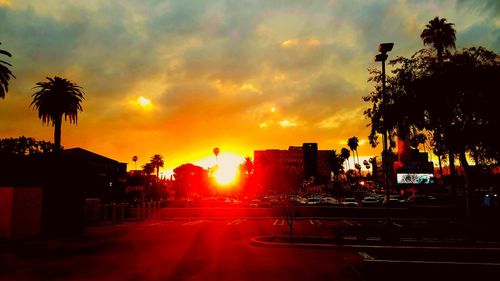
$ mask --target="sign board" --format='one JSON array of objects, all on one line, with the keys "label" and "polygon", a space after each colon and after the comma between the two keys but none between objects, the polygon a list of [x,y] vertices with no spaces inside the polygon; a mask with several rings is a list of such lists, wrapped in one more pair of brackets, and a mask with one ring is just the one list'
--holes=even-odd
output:
[{"label": "sign board", "polygon": [[400,184],[433,184],[434,182],[434,175],[431,173],[397,173],[397,183]]}]

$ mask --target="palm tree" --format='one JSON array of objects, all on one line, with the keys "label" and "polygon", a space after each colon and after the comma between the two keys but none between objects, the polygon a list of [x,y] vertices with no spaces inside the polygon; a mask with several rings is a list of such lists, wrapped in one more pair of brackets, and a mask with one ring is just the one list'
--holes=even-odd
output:
[{"label": "palm tree", "polygon": [[345,160],[343,161],[347,160],[348,168],[349,170],[350,168],[350,162],[349,164],[350,153],[349,149],[345,148],[342,148],[340,153],[341,157]]},{"label": "palm tree", "polygon": [[[456,32],[453,27],[454,23],[447,23],[445,18],[436,17],[426,25],[426,28],[422,31],[421,35],[424,45],[431,45],[435,50],[436,48],[438,64],[442,64],[443,60],[443,52],[450,48],[455,49]],[[450,174],[453,178],[456,174],[454,162],[455,158],[454,151],[450,148],[448,152],[449,162]],[[452,190],[454,190],[454,184],[452,180]]]},{"label": "palm tree", "polygon": [[[15,77],[12,73],[9,68],[9,66],[11,67],[13,66],[9,63],[0,59],[0,98],[4,98],[6,93],[8,92],[8,83],[10,79],[10,77]],[[13,56],[8,52],[4,50],[0,49],[0,55],[4,55],[8,57],[9,57]]]},{"label": "palm tree", "polygon": [[447,23],[445,18],[436,17],[428,23],[425,28],[422,32],[420,36],[423,41],[424,45],[431,45],[437,52],[437,59],[440,64],[443,60],[443,52],[447,51],[447,49],[451,48],[455,49],[456,32],[453,27],[454,23]]},{"label": "palm tree", "polygon": [[254,168],[254,165],[250,157],[245,157],[243,164],[242,162],[242,167],[246,174],[249,175],[253,172]]},{"label": "palm tree", "polygon": [[159,169],[164,166],[164,163],[163,156],[159,155],[161,154],[156,154],[154,155],[153,155],[150,162],[154,169],[156,170],[157,180],[159,180]]},{"label": "palm tree", "polygon": [[333,151],[329,151],[326,160],[329,170],[333,173],[334,181],[334,182],[338,182],[339,175],[344,172],[343,167],[343,165],[342,165],[345,160],[346,159],[342,157],[342,154],[337,154],[336,150],[331,150]]},{"label": "palm tree", "polygon": [[[357,159],[357,163],[359,166],[359,155],[357,153],[357,149],[359,145],[359,140],[356,136],[352,136],[354,137],[349,138],[347,143],[349,147],[353,153],[353,158],[356,153]],[[353,165],[356,166],[356,165],[357,164]]]},{"label": "palm tree", "polygon": [[54,128],[54,142],[56,151],[61,151],[61,133],[62,119],[67,120],[71,123],[77,124],[78,111],[82,111],[81,103],[84,98],[84,93],[81,87],[74,83],[66,79],[56,76],[52,78],[47,77],[48,82],[38,82],[36,88],[40,89],[32,95],[34,99],[31,104],[32,108],[38,110],[38,116],[45,125],[51,123]]}]

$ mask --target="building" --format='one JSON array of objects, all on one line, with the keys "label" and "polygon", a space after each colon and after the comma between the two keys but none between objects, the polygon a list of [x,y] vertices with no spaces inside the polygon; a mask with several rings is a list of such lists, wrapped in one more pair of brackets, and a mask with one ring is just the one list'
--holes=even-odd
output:
[{"label": "building", "polygon": [[81,148],[73,148],[63,150],[63,154],[68,160],[76,162],[81,170],[81,173],[87,175],[88,185],[85,189],[86,197],[95,197],[112,200],[119,193],[123,192],[126,184],[127,174],[127,163],[122,163],[120,162]]},{"label": "building", "polygon": [[330,179],[330,172],[327,165],[328,150],[318,150],[317,143],[305,143],[301,146],[291,146],[286,150],[273,149],[263,150],[258,150],[254,151],[254,172],[262,190],[275,190],[285,186],[290,186],[299,185],[305,180],[312,180]]}]

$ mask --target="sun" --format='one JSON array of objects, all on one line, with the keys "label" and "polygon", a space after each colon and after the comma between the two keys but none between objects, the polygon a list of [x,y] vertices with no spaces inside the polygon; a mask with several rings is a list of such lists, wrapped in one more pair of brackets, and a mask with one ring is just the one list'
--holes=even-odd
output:
[{"label": "sun", "polygon": [[223,186],[227,186],[235,182],[237,177],[238,171],[238,167],[227,163],[223,163],[218,166],[217,166],[215,171],[213,175],[215,180],[218,184]]},{"label": "sun", "polygon": [[140,96],[137,100],[138,104],[143,107],[147,107],[151,105],[151,100],[146,98],[142,96]]}]

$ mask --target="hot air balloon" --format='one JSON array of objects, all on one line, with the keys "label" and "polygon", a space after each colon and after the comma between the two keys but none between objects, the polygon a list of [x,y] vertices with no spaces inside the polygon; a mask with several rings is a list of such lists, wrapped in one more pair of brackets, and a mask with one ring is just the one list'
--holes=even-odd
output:
[{"label": "hot air balloon", "polygon": [[218,147],[215,147],[213,150],[213,152],[216,158],[216,162],[218,162],[218,157],[220,150]]},{"label": "hot air balloon", "polygon": [[135,170],[137,170],[137,164],[138,156],[133,156],[132,160],[133,160],[134,163],[135,161]]}]

